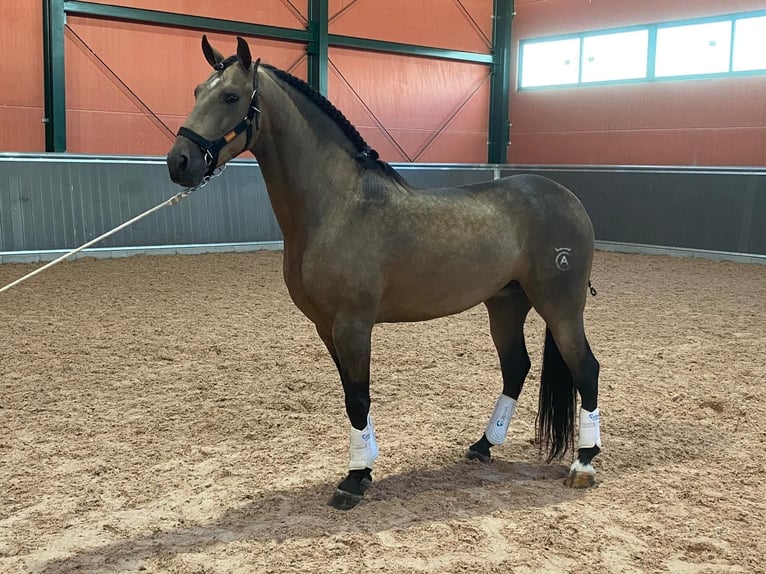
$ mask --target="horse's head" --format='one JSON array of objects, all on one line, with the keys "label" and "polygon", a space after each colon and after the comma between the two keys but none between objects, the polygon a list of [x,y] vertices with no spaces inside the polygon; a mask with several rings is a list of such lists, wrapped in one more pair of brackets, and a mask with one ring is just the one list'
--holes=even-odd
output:
[{"label": "horse's head", "polygon": [[172,182],[191,187],[198,185],[218,167],[251,147],[257,137],[259,118],[257,83],[259,59],[253,63],[248,45],[242,38],[238,38],[237,54],[226,59],[210,45],[207,38],[203,35],[202,50],[207,61],[216,71],[195,89],[195,105],[189,117],[180,129],[175,143],[167,156],[167,162]]}]

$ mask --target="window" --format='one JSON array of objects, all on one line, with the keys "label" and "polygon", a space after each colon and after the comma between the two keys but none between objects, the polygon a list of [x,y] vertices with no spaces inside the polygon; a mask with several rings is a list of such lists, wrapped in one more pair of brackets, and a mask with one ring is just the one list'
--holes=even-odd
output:
[{"label": "window", "polygon": [[579,76],[580,38],[560,40],[541,42],[531,42],[523,44],[521,60],[522,64],[521,87],[530,87],[549,86],[567,84],[577,84]]},{"label": "window", "polygon": [[587,82],[634,79],[646,77],[649,34],[647,29],[635,31],[586,36],[583,41],[583,53],[581,82]]},{"label": "window", "polygon": [[658,77],[717,73],[729,71],[732,21],[726,21],[682,26],[664,27],[657,30],[657,39],[655,74]]},{"label": "window", "polygon": [[695,76],[713,76],[753,74],[766,74],[766,9],[755,12],[741,13],[678,22],[650,24],[621,29],[586,32],[559,37],[521,40],[519,52],[519,89],[581,86],[590,84],[641,81],[670,80]]},{"label": "window", "polygon": [[733,71],[745,71],[766,69],[766,16],[761,17],[735,19],[734,30]]}]

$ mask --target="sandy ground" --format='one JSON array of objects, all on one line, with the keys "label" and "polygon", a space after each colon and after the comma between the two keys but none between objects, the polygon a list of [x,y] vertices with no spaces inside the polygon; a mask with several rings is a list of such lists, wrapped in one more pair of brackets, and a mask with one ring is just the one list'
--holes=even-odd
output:
[{"label": "sandy ground", "polygon": [[[64,264],[0,296],[0,573],[137,572],[188,574],[283,572],[430,572],[713,573],[766,572],[766,266],[598,253],[592,278],[599,296],[589,299],[586,318],[592,346],[601,362],[601,406],[604,450],[596,460],[598,485],[587,491],[568,490],[562,483],[570,458],[546,466],[532,442],[543,328],[540,318],[531,315],[526,326],[533,367],[507,442],[489,465],[461,460],[465,447],[480,436],[501,385],[483,308],[423,324],[378,326],[374,334],[373,408],[381,451],[372,487],[363,503],[345,514],[326,503],[347,464],[347,425],[336,371],[310,324],[292,305],[282,281],[280,253],[86,260]],[[0,284],[9,282],[35,266],[2,265]]]}]

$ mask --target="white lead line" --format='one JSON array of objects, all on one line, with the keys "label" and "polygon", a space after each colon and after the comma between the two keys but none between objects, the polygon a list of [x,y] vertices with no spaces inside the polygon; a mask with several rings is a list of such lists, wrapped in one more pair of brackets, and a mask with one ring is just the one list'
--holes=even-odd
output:
[{"label": "white lead line", "polygon": [[70,257],[75,254],[97,243],[119,231],[125,228],[167,205],[171,205],[180,201],[186,197],[194,189],[189,189],[178,193],[154,207],[134,217],[128,221],[74,249],[68,252],[54,260],[1,288],[0,293],[10,289],[15,286]]}]

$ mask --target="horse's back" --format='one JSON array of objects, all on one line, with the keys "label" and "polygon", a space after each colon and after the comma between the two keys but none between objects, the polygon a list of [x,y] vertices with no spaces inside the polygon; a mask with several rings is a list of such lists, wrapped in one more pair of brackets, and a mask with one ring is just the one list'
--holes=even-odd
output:
[{"label": "horse's back", "polygon": [[585,214],[584,209],[574,193],[559,183],[549,178],[535,174],[517,174],[487,182],[466,185],[456,188],[470,192],[495,194],[500,198],[504,197],[510,201],[524,202],[531,208],[536,208],[553,213],[571,210],[578,214]]},{"label": "horse's back", "polygon": [[424,197],[421,203],[453,204],[451,208],[446,206],[445,211],[453,211],[456,222],[472,212],[492,212],[495,225],[514,230],[514,235],[519,238],[528,235],[563,235],[562,239],[593,241],[593,229],[590,219],[578,198],[568,189],[552,179],[534,174],[517,174],[494,180],[450,188],[428,189],[417,190],[416,193]]}]

